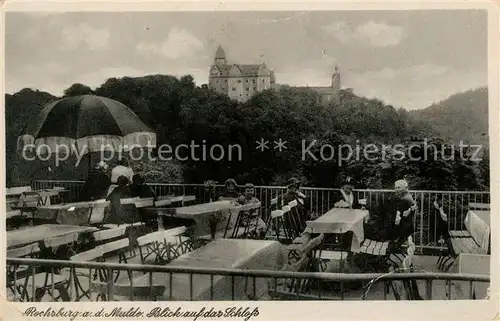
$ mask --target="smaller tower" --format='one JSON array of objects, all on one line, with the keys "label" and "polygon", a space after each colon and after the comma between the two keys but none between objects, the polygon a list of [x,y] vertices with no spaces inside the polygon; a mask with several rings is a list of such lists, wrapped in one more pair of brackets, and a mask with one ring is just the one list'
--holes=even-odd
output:
[{"label": "smaller tower", "polygon": [[332,76],[332,81],[331,85],[332,89],[332,100],[336,102],[337,105],[340,105],[340,99],[341,81],[341,77],[338,66],[334,66],[334,72]]},{"label": "smaller tower", "polygon": [[214,60],[215,65],[223,65],[227,63],[226,58],[225,51],[221,48],[223,47],[219,46],[216,51],[215,55],[215,59]]}]

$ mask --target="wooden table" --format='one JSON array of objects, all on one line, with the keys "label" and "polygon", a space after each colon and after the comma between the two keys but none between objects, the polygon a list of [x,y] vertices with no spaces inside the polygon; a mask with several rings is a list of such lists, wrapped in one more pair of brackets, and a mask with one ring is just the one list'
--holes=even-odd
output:
[{"label": "wooden table", "polygon": [[[88,224],[91,215],[97,214],[93,211],[97,209],[103,209],[109,205],[109,201],[101,200],[89,201],[51,205],[38,207],[35,218],[40,219],[44,219],[56,222],[60,224],[73,225]],[[102,215],[98,214],[103,217],[103,212]]]},{"label": "wooden table", "polygon": [[[283,247],[279,242],[271,241],[232,239],[218,239],[201,248],[185,254],[168,264],[168,266],[177,266],[211,268],[280,270],[286,262],[285,252]],[[172,278],[172,295],[170,299],[170,287],[168,275],[160,273],[153,273],[153,284],[167,286],[163,297],[167,300],[232,300],[232,278],[228,276],[214,276],[212,291],[210,275],[193,275],[191,285],[189,274],[174,274]],[[240,277],[234,277],[234,300],[248,300],[253,294],[254,290],[252,278]],[[267,293],[268,289],[268,278],[257,278],[255,284],[256,299]],[[149,275],[147,274],[134,280],[133,284],[137,286],[149,286]],[[190,294],[192,288],[192,298]],[[213,296],[211,299],[211,291]]]},{"label": "wooden table", "polygon": [[[251,206],[256,206],[251,204],[241,205],[229,200],[223,200],[214,202],[181,207],[170,209],[150,209],[157,213],[160,227],[162,227],[164,223],[164,217],[170,217],[193,220],[196,225],[194,232],[195,236],[205,236],[211,234],[209,221],[212,215],[218,212],[222,212],[222,218],[217,227],[217,232],[223,232],[227,228],[228,230],[234,227],[239,213]],[[258,206],[260,208],[260,202]]]},{"label": "wooden table", "polygon": [[364,233],[363,222],[364,218],[368,216],[369,212],[366,210],[351,209],[343,208],[333,208],[326,213],[315,220],[306,222],[307,226],[305,232],[312,233],[338,234],[345,233],[349,231],[353,231],[353,238],[351,246],[351,250],[354,252],[359,252],[361,243],[364,239]]},{"label": "wooden table", "polygon": [[[464,253],[459,255],[448,272],[452,273],[469,274],[490,275],[490,255],[476,254],[466,254]],[[466,281],[453,281],[452,284],[455,291],[455,295],[451,297],[456,297],[460,299],[469,299],[470,282]],[[484,282],[473,282],[473,288],[477,299],[484,299],[487,295],[488,288],[491,284]]]},{"label": "wooden table", "polygon": [[94,231],[98,229],[94,227],[82,226],[64,225],[52,224],[43,224],[45,225],[40,225],[12,231],[7,231],[7,248],[19,247],[21,246],[30,244],[45,240],[45,239],[69,234],[76,233],[82,233],[90,231]]}]

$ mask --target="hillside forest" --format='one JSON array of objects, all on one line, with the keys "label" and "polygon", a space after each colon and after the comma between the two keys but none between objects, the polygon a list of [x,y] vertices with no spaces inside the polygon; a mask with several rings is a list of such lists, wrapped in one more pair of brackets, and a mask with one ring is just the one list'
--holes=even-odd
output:
[{"label": "hillside forest", "polygon": [[[242,153],[241,159],[204,160],[132,160],[131,164],[136,172],[143,173],[148,182],[179,183],[201,183],[208,179],[222,182],[231,176],[241,183],[251,182],[257,185],[282,185],[291,176],[299,177],[307,187],[337,187],[346,176],[352,176],[358,183],[358,188],[390,188],[396,179],[406,177],[412,189],[441,190],[486,190],[489,184],[488,129],[488,96],[486,87],[457,94],[448,99],[418,111],[410,111],[389,105],[380,100],[361,97],[348,90],[341,91],[341,106],[320,104],[316,93],[309,89],[288,87],[260,92],[244,103],[234,101],[209,89],[206,85],[197,86],[189,75],[178,78],[166,75],[152,75],[143,77],[110,78],[95,90],[83,84],[73,84],[64,91],[64,96],[93,94],[114,99],[126,105],[157,133],[158,145],[165,144],[176,146],[193,141],[208,146],[219,144],[223,146],[240,145]],[[5,98],[7,186],[16,186],[28,183],[32,179],[83,180],[89,172],[85,161],[76,168],[73,159],[57,167],[52,160],[31,162],[23,160],[17,148],[17,137],[26,122],[37,114],[47,102],[62,98],[48,93],[26,88]],[[370,153],[370,157],[353,158],[340,162],[338,158],[344,151],[334,154],[321,146],[365,146],[369,144],[386,147]],[[479,160],[459,156],[475,154],[474,148],[457,149],[460,140],[472,144],[482,144]],[[256,142],[262,139],[269,141],[269,148],[263,151],[256,149]],[[286,149],[274,149],[273,142],[281,139],[286,142]],[[315,141],[304,159],[304,141],[306,146]]]}]

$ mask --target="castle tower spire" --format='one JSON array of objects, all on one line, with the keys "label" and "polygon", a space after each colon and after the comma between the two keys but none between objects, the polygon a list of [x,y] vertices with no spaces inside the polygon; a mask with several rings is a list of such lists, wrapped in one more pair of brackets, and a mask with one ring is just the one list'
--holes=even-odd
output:
[{"label": "castle tower spire", "polygon": [[341,80],[341,76],[338,65],[334,65],[334,71],[332,77],[332,81],[331,85],[332,89],[332,94],[337,104],[340,105],[340,100]]},{"label": "castle tower spire", "polygon": [[215,65],[226,64],[226,56],[225,52],[221,46],[219,45],[216,51],[214,61]]}]

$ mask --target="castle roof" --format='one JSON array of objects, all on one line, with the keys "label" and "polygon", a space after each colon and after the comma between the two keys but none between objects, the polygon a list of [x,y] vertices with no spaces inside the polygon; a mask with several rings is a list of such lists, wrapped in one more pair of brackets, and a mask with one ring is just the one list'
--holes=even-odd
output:
[{"label": "castle roof", "polygon": [[216,59],[222,59],[226,57],[225,52],[222,48],[223,47],[219,46],[216,51],[215,56]]},{"label": "castle roof", "polygon": [[268,72],[268,68],[264,65],[256,64],[218,64],[220,65],[216,65],[212,68],[217,68],[220,72],[220,76],[229,76],[231,68],[235,67],[236,71],[240,72],[242,77],[255,77],[259,76],[259,70],[263,65],[265,68],[264,70]]}]

